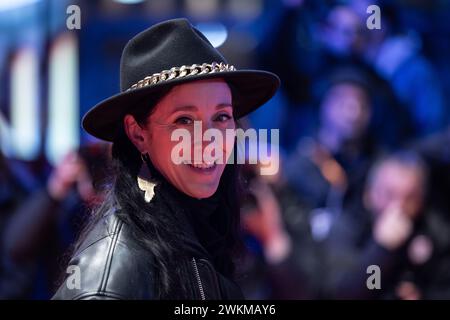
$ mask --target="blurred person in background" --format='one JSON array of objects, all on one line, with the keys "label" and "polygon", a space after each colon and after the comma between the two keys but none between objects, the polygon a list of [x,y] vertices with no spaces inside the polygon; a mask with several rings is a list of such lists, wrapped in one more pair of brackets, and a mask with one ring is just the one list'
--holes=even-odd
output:
[{"label": "blurred person in background", "polygon": [[0,151],[0,299],[5,299],[17,297],[21,297],[23,293],[22,288],[27,285],[29,270],[17,270],[10,265],[5,247],[5,233],[9,222],[17,209],[30,195],[35,189],[40,187],[39,179],[35,176],[26,164],[16,160],[6,157]]},{"label": "blurred person in background", "polygon": [[[314,107],[313,95],[315,83],[332,68],[344,64],[364,64],[375,71],[380,78],[386,81],[399,104],[402,120],[401,126],[405,126],[406,139],[414,139],[440,130],[446,125],[448,113],[445,107],[446,99],[444,92],[445,83],[441,83],[447,73],[443,72],[439,75],[436,69],[441,67],[425,55],[425,40],[420,32],[427,31],[429,35],[434,24],[429,21],[428,12],[421,8],[419,17],[425,21],[416,25],[407,19],[400,20],[404,13],[413,8],[417,3],[381,1],[351,0],[347,1],[286,1],[284,12],[280,17],[274,32],[266,40],[268,53],[263,57],[263,61],[283,77],[286,94],[290,101],[286,118],[283,142],[289,150],[296,135],[306,136],[312,128],[310,124]],[[367,13],[367,8],[371,5],[380,5],[381,29],[369,29],[366,24],[371,14]],[[295,117],[302,128],[290,127],[289,121]],[[436,51],[435,56],[442,56],[441,49],[449,49],[443,44]],[[428,7],[440,13],[440,7],[435,3]],[[448,70],[448,64],[441,64],[443,68]],[[444,29],[443,36],[437,36],[434,41],[440,37],[446,38]],[[437,18],[446,19],[444,15]]]},{"label": "blurred person in background", "polygon": [[431,135],[421,140],[412,142],[409,146],[412,148],[422,156],[427,163],[430,172],[429,179],[430,181],[429,186],[430,190],[429,191],[430,203],[434,209],[441,213],[443,217],[450,223],[450,198],[448,194],[450,189],[450,125],[446,129],[439,133]]},{"label": "blurred person in background", "polygon": [[[102,199],[101,185],[107,175],[108,161],[108,145],[101,143],[97,143],[80,148],[80,150],[68,153],[52,171],[47,181],[46,187],[32,193],[15,207],[3,230],[2,239],[4,253],[3,257],[6,266],[4,284],[4,298],[11,299],[49,299],[61,273],[66,271],[61,269],[63,262],[78,234],[92,207],[99,203]],[[14,277],[8,276],[20,273],[20,282]]]},{"label": "blurred person in background", "polygon": [[323,96],[320,108],[319,123],[315,136],[300,140],[295,152],[287,160],[285,166],[286,178],[310,212],[307,219],[311,221],[311,226],[314,237],[320,240],[325,238],[332,223],[345,207],[356,205],[360,200],[361,191],[368,169],[377,150],[369,131],[369,127],[373,111],[370,88],[363,74],[355,71],[339,71],[331,77],[330,83]]},{"label": "blurred person in background", "polygon": [[[367,63],[374,68],[380,76],[389,82],[399,100],[401,101],[413,127],[411,138],[422,137],[428,134],[437,132],[444,128],[448,114],[445,108],[445,99],[440,81],[433,65],[421,52],[421,41],[419,33],[401,27],[395,24],[395,16],[399,14],[390,6],[381,1],[361,1],[357,0],[335,6],[329,11],[322,38],[324,47],[335,55],[341,57],[354,57]],[[381,29],[367,29],[366,22],[369,16],[366,11],[369,6],[375,4],[380,4]]]},{"label": "blurred person in background", "polygon": [[[316,1],[300,0],[283,0],[276,4],[278,10],[271,10],[276,19],[271,28],[262,41],[259,59],[261,63],[277,73],[283,80],[283,86],[279,93],[282,107],[276,108],[283,111],[279,119],[280,125],[280,144],[287,152],[291,152],[299,138],[310,133],[314,128],[314,105],[312,101],[312,88],[317,79],[319,74],[323,74],[323,65],[327,64],[327,59],[323,57],[321,48],[317,35],[318,24],[327,8],[328,4],[321,0]],[[272,116],[267,112],[267,123],[272,123]],[[278,116],[281,111],[276,111],[274,116]]]},{"label": "blurred person in background", "polygon": [[371,39],[367,36],[366,32],[379,32],[375,30],[367,30],[366,21],[368,14],[363,18],[357,14],[349,2],[342,2],[338,5],[323,1],[285,1],[284,10],[277,21],[277,25],[267,38],[266,52],[262,58],[265,64],[269,66],[283,77],[284,101],[281,123],[280,142],[287,152],[291,152],[296,146],[299,139],[314,134],[317,124],[316,118],[318,101],[323,93],[319,85],[332,70],[347,66],[357,66],[371,77],[371,92],[377,92],[372,97],[373,110],[371,130],[373,138],[379,143],[390,147],[398,147],[403,143],[405,138],[411,138],[413,131],[412,121],[411,117],[396,95],[390,83],[373,68],[373,63],[364,59],[363,53]]},{"label": "blurred person in background", "polygon": [[[330,274],[325,283],[329,297],[348,299],[437,299],[448,298],[450,293],[450,278],[448,272],[450,265],[449,253],[450,248],[449,233],[449,225],[438,215],[427,210],[427,203],[426,199],[428,170],[421,158],[415,153],[408,151],[400,151],[384,158],[374,165],[368,179],[363,198],[363,207],[355,214],[343,214],[333,226],[326,243],[327,249],[327,268]],[[369,290],[366,282],[370,275],[366,270],[371,264],[380,268],[380,289]]]},{"label": "blurred person in background", "polygon": [[245,242],[248,250],[242,261],[238,280],[247,299],[314,299],[320,297],[320,286],[323,273],[319,248],[312,237],[304,206],[297,194],[288,184],[281,169],[276,175],[259,175],[258,165],[245,165],[243,172],[247,192],[242,201],[241,217]]}]

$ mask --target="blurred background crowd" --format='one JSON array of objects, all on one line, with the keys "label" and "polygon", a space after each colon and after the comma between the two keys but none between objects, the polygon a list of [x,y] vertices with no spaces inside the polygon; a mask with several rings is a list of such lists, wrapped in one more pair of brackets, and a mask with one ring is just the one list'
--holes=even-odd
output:
[{"label": "blurred background crowd", "polygon": [[[450,2],[444,0],[148,0],[0,0],[0,299],[47,299],[52,296],[72,244],[92,208],[101,201],[108,178],[109,145],[96,141],[80,129],[80,118],[91,106],[119,91],[119,64],[122,48],[132,36],[159,21],[182,16],[188,17],[237,68],[259,68],[276,72],[282,80],[282,88],[273,99],[243,122],[243,126],[280,130],[280,172],[271,176],[260,176],[257,165],[244,165],[243,172],[246,193],[242,200],[242,221],[246,252],[239,257],[238,281],[248,299],[450,299],[450,74]],[[366,22],[371,15],[366,10],[372,4],[380,6],[381,29],[368,29]],[[66,9],[74,3],[80,8],[81,29],[68,30],[66,21],[75,11]],[[370,290],[367,285],[373,265],[379,266],[381,289]]]}]

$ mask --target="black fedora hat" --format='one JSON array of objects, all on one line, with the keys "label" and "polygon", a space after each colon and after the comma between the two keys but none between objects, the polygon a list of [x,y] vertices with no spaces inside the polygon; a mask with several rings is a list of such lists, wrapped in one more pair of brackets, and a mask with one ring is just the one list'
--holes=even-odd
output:
[{"label": "black fedora hat", "polygon": [[269,72],[256,70],[238,70],[227,62],[218,50],[214,48],[204,35],[192,26],[186,18],[165,21],[157,24],[140,33],[130,40],[125,47],[122,54],[120,70],[120,80],[121,92],[99,103],[86,113],[82,121],[82,126],[87,132],[96,137],[108,141],[112,141],[124,116],[142,100],[164,88],[190,81],[214,78],[221,78],[233,86],[233,111],[236,119],[246,115],[266,102],[274,95],[280,84],[279,78],[274,74]]}]

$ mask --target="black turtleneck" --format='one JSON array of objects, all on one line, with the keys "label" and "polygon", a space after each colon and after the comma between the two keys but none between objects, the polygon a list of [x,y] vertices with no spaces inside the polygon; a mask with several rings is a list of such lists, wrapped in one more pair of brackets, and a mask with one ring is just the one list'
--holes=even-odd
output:
[{"label": "black turtleneck", "polygon": [[185,194],[180,191],[164,179],[157,183],[155,190],[155,198],[159,194],[163,196],[164,200],[174,213],[180,217],[180,222],[189,224],[184,229],[183,241],[186,250],[197,256],[202,256],[212,261],[216,269],[225,275],[229,274],[232,270],[231,258],[227,247],[228,235],[230,228],[230,214],[223,195],[220,188],[211,197],[203,199],[196,199]]}]

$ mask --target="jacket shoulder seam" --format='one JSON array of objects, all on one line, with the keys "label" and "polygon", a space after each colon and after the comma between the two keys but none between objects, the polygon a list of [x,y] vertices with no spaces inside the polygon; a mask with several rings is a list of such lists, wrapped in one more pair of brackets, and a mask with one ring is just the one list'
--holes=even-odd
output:
[{"label": "jacket shoulder seam", "polygon": [[109,278],[109,274],[111,269],[113,254],[117,244],[120,233],[123,223],[118,219],[116,219],[115,223],[114,223],[111,242],[109,245],[106,260],[105,266],[102,275],[102,277],[99,289],[100,293],[106,292],[106,288]]},{"label": "jacket shoulder seam", "polygon": [[[76,256],[80,255],[81,254],[88,249],[99,242],[107,238],[114,236],[116,233],[117,232],[115,228],[114,229],[114,230],[103,236],[90,243],[90,244],[85,247],[82,247],[82,249],[80,251],[76,252]],[[118,220],[116,217],[114,226],[117,224],[119,219]]]}]

